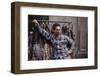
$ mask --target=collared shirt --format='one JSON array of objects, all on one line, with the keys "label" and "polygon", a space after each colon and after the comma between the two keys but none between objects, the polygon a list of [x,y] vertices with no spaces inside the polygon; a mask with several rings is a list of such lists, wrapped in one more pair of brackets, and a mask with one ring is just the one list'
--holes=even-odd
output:
[{"label": "collared shirt", "polygon": [[[60,36],[56,37],[52,34],[48,32],[40,26],[38,25],[37,27],[40,34],[52,43],[53,51],[52,59],[67,59],[69,55],[68,51],[73,48],[74,42],[74,41],[67,36],[63,35],[58,35]],[[69,46],[70,44],[70,48]]]}]

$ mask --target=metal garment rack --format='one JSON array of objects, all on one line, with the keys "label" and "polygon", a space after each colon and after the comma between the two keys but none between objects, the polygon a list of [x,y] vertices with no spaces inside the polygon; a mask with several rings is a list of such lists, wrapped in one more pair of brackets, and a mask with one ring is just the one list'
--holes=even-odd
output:
[{"label": "metal garment rack", "polygon": [[39,22],[46,22],[50,23],[48,22],[53,23],[68,23],[69,25],[73,22],[61,21],[55,21],[43,20],[36,20]]}]

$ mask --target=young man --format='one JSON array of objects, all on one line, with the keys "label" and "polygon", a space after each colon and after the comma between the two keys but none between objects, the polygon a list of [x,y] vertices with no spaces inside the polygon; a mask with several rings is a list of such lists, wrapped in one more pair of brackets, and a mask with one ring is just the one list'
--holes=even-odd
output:
[{"label": "young man", "polygon": [[[52,29],[52,33],[47,32],[46,30],[42,28],[40,24],[39,24],[37,20],[34,19],[32,22],[36,24],[35,25],[37,28],[39,33],[44,37],[45,37],[45,39],[51,42],[53,48],[52,52],[53,50],[53,56],[52,54],[51,59],[70,59],[71,57],[71,55],[70,55],[72,52],[74,44],[74,41],[67,36],[63,35],[61,29],[60,24],[57,23],[53,24]],[[70,47],[67,46],[71,45],[70,46]]]}]

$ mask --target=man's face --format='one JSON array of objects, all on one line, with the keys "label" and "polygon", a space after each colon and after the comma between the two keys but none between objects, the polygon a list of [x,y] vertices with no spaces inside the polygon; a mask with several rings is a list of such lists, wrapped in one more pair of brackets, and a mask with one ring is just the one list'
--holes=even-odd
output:
[{"label": "man's face", "polygon": [[61,33],[61,27],[59,26],[57,26],[54,31],[55,36],[56,35],[60,35]]}]

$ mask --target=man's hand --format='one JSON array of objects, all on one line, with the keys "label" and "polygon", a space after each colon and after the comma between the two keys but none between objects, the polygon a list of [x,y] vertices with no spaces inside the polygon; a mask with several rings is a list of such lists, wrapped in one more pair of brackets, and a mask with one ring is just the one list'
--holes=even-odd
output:
[{"label": "man's hand", "polygon": [[38,21],[35,19],[33,20],[32,21],[32,22],[38,25],[39,25]]},{"label": "man's hand", "polygon": [[73,51],[72,50],[68,50],[68,54],[72,54]]}]

